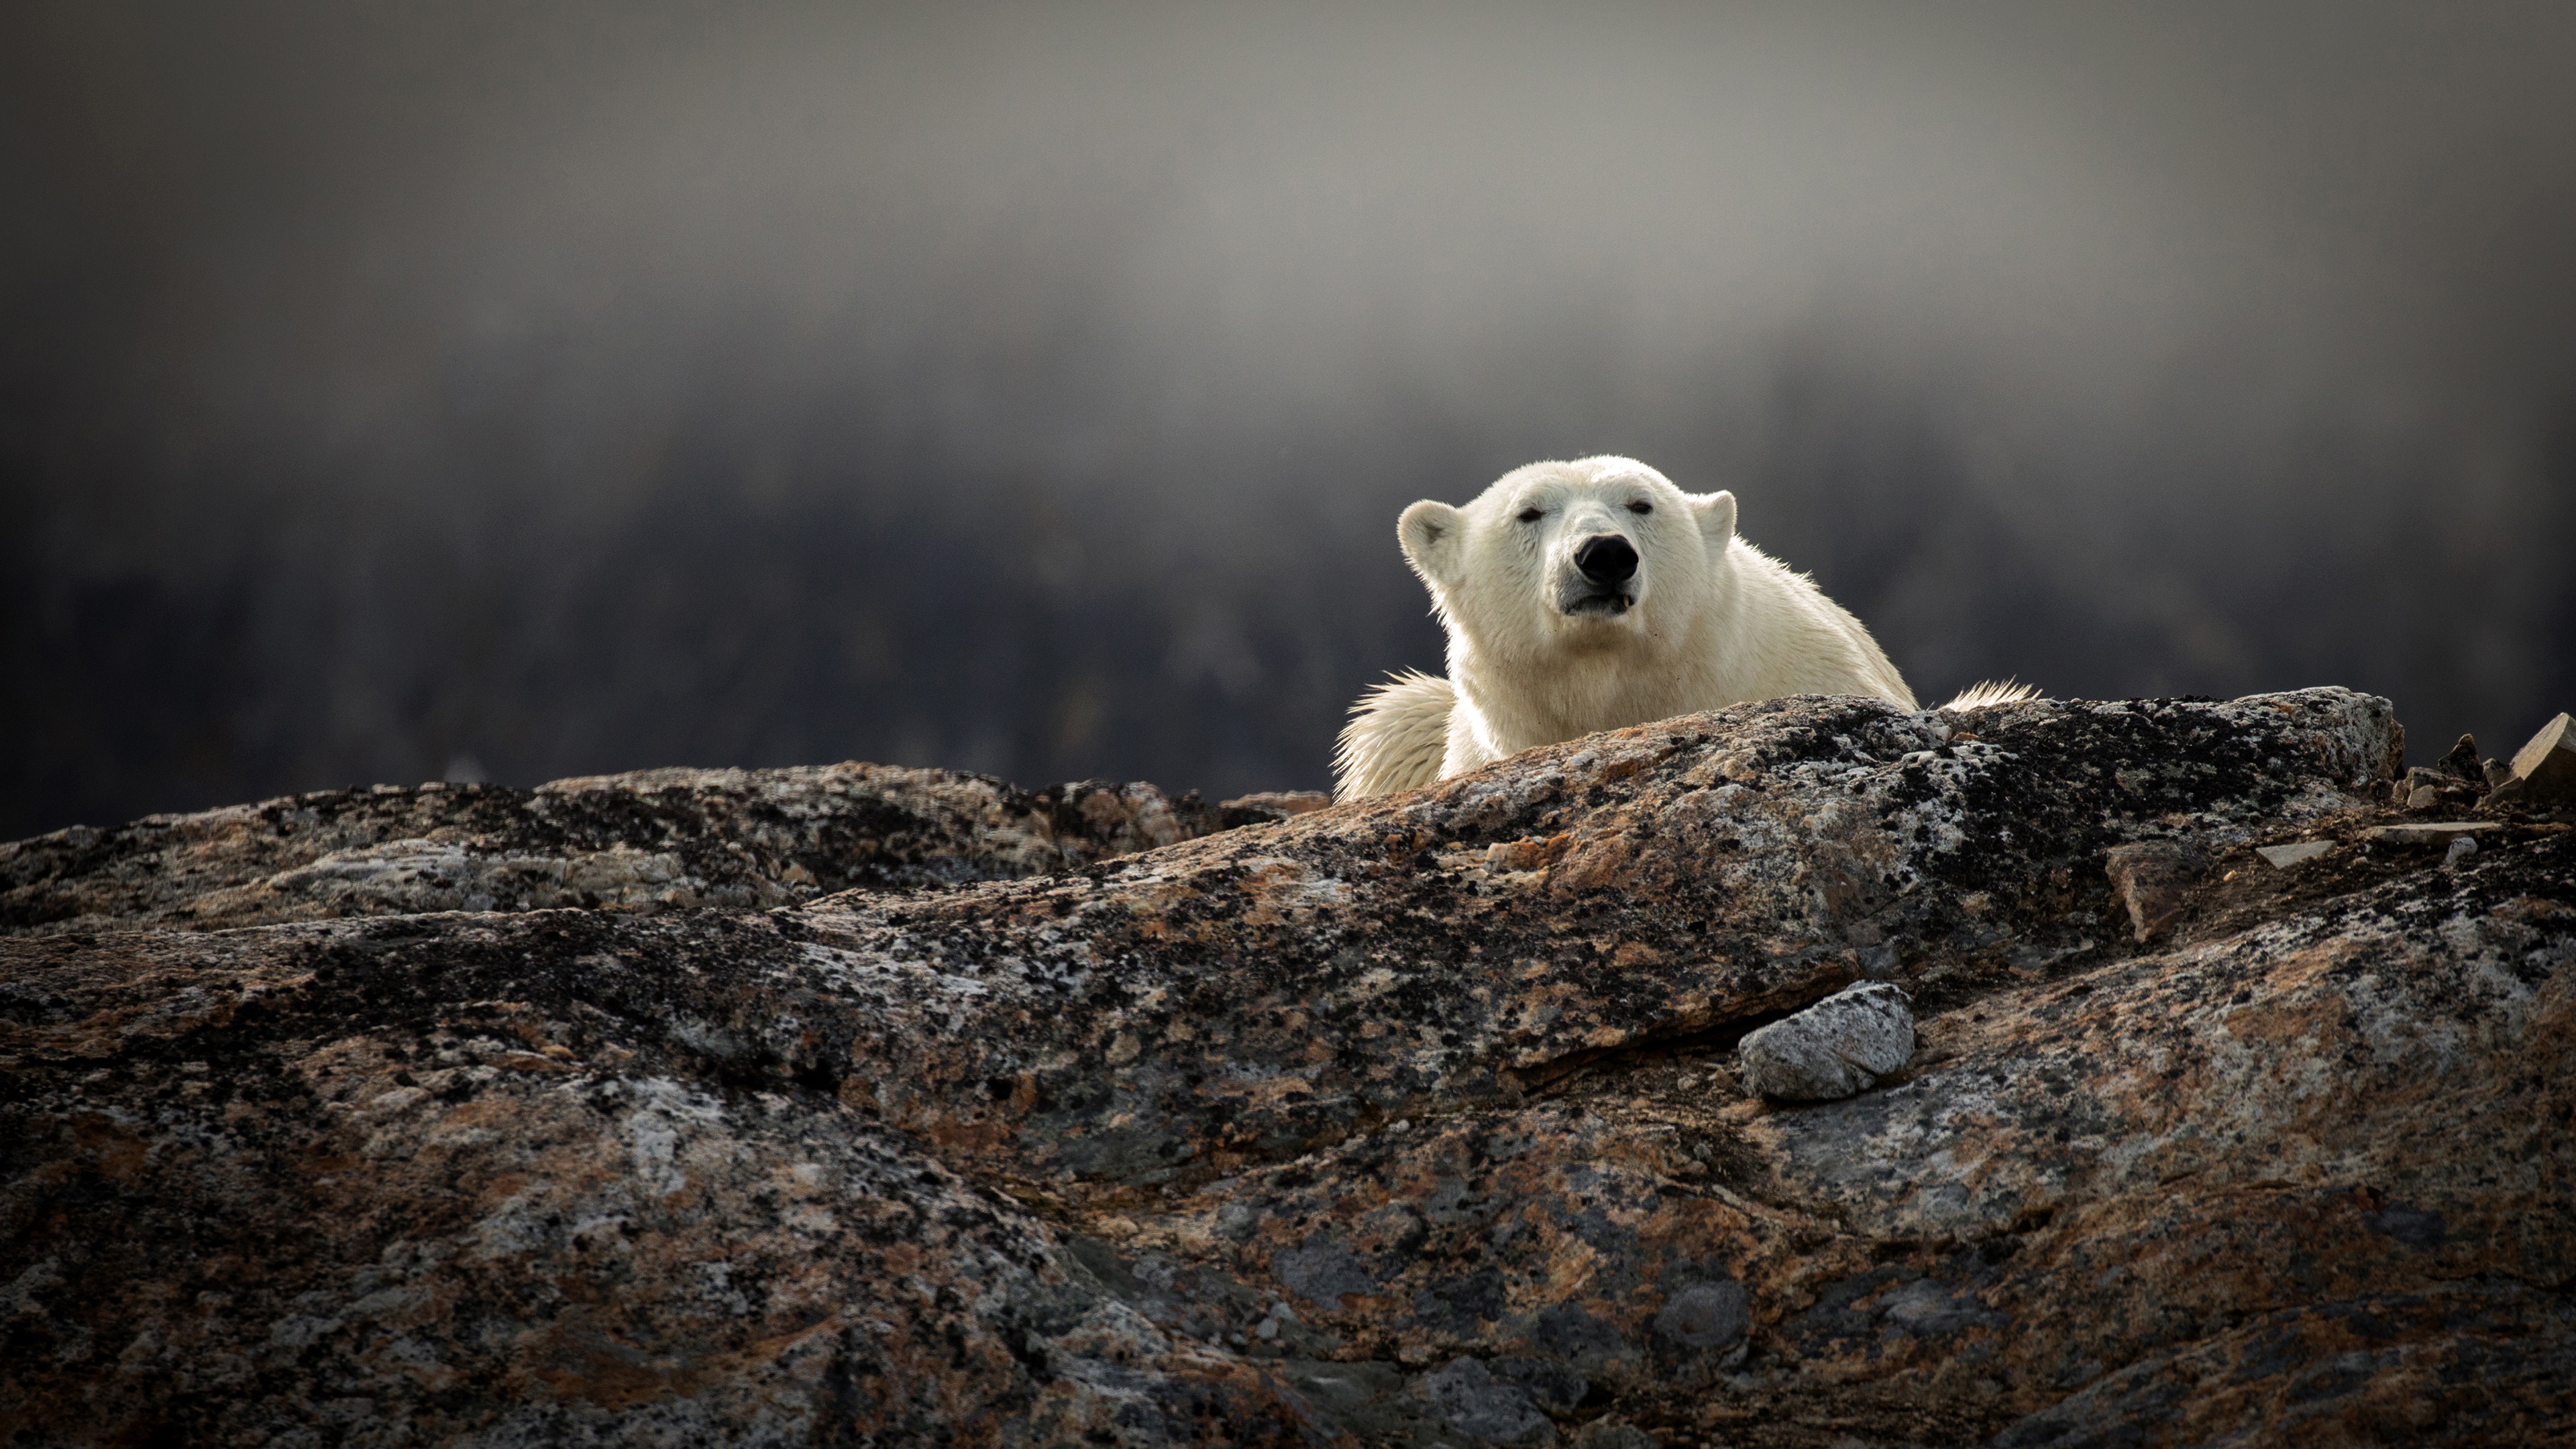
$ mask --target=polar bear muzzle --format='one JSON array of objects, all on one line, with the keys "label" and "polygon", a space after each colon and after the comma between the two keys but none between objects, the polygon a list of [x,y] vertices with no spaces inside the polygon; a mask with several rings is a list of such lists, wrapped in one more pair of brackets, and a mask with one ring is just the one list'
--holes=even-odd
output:
[{"label": "polar bear muzzle", "polygon": [[1580,579],[1566,579],[1559,591],[1558,606],[1561,612],[1574,615],[1591,614],[1619,615],[1625,613],[1637,601],[1633,584],[1640,556],[1627,538],[1614,533],[1589,537],[1573,551],[1572,559]]}]

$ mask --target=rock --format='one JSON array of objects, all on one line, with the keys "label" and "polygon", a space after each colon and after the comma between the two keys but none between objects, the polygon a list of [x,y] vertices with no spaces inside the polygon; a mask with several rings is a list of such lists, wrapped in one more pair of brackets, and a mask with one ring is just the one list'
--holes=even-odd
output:
[{"label": "rock", "polygon": [[2203,854],[2189,844],[2163,838],[2117,846],[2107,853],[2105,871],[2128,911],[2136,940],[2143,944],[2165,929],[2179,915],[2204,864]]},{"label": "rock", "polygon": [[2334,841],[2304,841],[2286,844],[2258,847],[2255,853],[2272,866],[2285,871],[2331,852],[2335,847]]},{"label": "rock", "polygon": [[1696,1283],[1683,1286],[1669,1298],[1653,1322],[1658,1335],[1690,1348],[1705,1349],[1731,1346],[1743,1338],[1747,1324],[1747,1297],[1741,1285],[1729,1279],[1711,1283]]},{"label": "rock", "polygon": [[1841,1099],[1872,1088],[1881,1078],[1902,1068],[1914,1052],[1915,1031],[1910,999],[1902,989],[1882,981],[1854,985],[1784,1019],[1748,1034],[1739,1046],[1740,1074],[1746,1092],[1777,1101],[1807,1102]]},{"label": "rock", "polygon": [[661,770],[560,780],[530,790],[441,784],[327,791],[191,815],[154,816],[112,831],[80,827],[0,846],[0,934],[36,934],[120,926],[206,930],[269,922],[431,912],[582,908],[644,913],[695,907],[764,908],[855,886],[890,888],[1020,877],[1053,871],[1289,814],[1288,797],[1208,808],[1191,796],[1172,801],[1151,785],[1085,781],[1028,792],[982,775],[844,764],[780,770]]},{"label": "rock", "polygon": [[1425,1377],[1420,1386],[1436,1417],[1443,1425],[1472,1442],[1509,1445],[1552,1445],[1557,1441],[1553,1423],[1519,1387],[1497,1381],[1481,1360],[1461,1357]]},{"label": "rock", "polygon": [[2513,780],[2520,785],[2519,798],[2528,806],[2553,807],[2576,802],[2576,718],[2562,712],[2548,723],[2515,754],[2510,767]]},{"label": "rock", "polygon": [[[193,930],[140,865],[82,927],[0,941],[1,1416],[28,1443],[1442,1443],[1865,1443],[2562,1442],[2576,1432],[2576,1199],[2576,831],[2526,824],[2446,872],[2429,851],[2354,848],[2284,876],[2246,872],[2144,949],[2101,923],[2122,906],[2098,864],[2121,845],[2171,841],[2211,860],[2292,834],[2353,840],[2383,822],[2401,736],[2384,701],[2318,689],[2235,701],[2029,702],[1944,741],[1930,717],[1851,698],[1778,700],[1567,742],[1423,790],[1004,879],[875,885],[784,905],[380,915]],[[1786,1112],[1717,1088],[1728,1043],[1876,972],[1914,996],[1922,1047],[1900,1081]],[[384,825],[257,875],[448,830],[490,856],[566,860],[539,809],[500,823],[443,791]],[[605,790],[587,853],[692,856],[655,790]],[[282,892],[239,911],[306,909]]]},{"label": "rock", "polygon": [[1329,793],[1318,791],[1290,791],[1286,792],[1260,792],[1229,799],[1221,803],[1220,810],[1254,813],[1278,820],[1327,808],[1333,803]]},{"label": "rock", "polygon": [[2363,832],[2364,839],[2394,845],[2445,845],[2458,838],[2474,834],[2480,830],[2493,828],[2493,822],[2479,821],[2439,821],[2371,827]]},{"label": "rock", "polygon": [[2455,865],[2478,849],[2476,837],[2463,835],[2452,838],[2446,848],[2443,864],[2446,869]]},{"label": "rock", "polygon": [[2476,788],[2485,789],[2486,781],[2476,742],[2472,735],[2463,734],[2437,765],[2440,772]]},{"label": "rock", "polygon": [[2464,735],[2459,745],[2434,768],[2418,767],[2409,769],[2398,783],[2400,797],[2410,810],[2421,812],[2446,808],[2468,808],[2485,788],[2475,756],[2473,739]]}]

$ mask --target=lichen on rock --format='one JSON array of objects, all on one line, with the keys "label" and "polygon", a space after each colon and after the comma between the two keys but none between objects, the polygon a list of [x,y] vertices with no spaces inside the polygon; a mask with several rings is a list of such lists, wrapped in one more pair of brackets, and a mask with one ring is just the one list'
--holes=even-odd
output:
[{"label": "lichen on rock", "polygon": [[206,929],[351,916],[585,908],[649,914],[671,909],[774,907],[852,886],[889,889],[1036,875],[1312,808],[1310,797],[1273,794],[1208,806],[1192,795],[1172,800],[1150,784],[1083,781],[1027,792],[986,776],[848,763],[774,770],[656,770],[554,781],[531,789],[448,784],[325,791],[190,815],[155,816],[112,830],[78,827],[0,846],[0,934],[40,934],[103,928]]},{"label": "lichen on rock", "polygon": [[[2324,688],[2234,701],[2025,702],[1955,717],[1825,697],[1767,701],[1538,749],[1425,791],[1317,811],[1170,812],[1175,839],[1119,790],[1083,834],[1085,802],[944,775],[912,835],[850,826],[877,777],[632,777],[544,795],[401,791],[21,843],[6,859],[21,938],[0,942],[0,1142],[8,1153],[0,1427],[41,1441],[338,1442],[1560,1443],[2171,1443],[2424,1437],[2541,1443],[2576,1432],[2570,1121],[2576,1118],[2576,840],[2542,815],[2489,819],[2467,858],[2382,836],[2402,737],[2384,700]],[[1866,980],[1911,993],[1921,1042],[1903,1069],[1848,1098],[1783,1108],[1746,1092],[1734,1053],[1747,1032]],[[2145,944],[2106,867],[2113,850],[2159,842],[2198,863]],[[2323,839],[2337,847],[2282,871],[2256,850]],[[695,904],[613,897],[694,879]],[[793,828],[764,812],[842,792]],[[814,888],[758,897],[789,861]],[[597,904],[559,893],[584,860]]]}]

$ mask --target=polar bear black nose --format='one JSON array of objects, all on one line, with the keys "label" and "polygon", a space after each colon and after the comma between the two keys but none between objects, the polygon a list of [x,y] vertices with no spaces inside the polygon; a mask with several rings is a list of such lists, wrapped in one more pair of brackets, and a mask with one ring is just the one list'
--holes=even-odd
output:
[{"label": "polar bear black nose", "polygon": [[1639,558],[1632,545],[1623,537],[1614,534],[1596,536],[1587,540],[1575,551],[1574,560],[1581,573],[1593,583],[1608,585],[1623,582],[1633,576]]}]

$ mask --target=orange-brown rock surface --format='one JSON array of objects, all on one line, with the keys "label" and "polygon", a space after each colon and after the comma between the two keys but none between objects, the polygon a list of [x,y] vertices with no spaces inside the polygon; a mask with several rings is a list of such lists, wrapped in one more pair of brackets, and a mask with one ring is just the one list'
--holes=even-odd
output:
[{"label": "orange-brown rock surface", "polygon": [[[2526,813],[2488,822],[2473,853],[2375,837],[2401,750],[2386,703],[2336,689],[2231,702],[2029,703],[1959,717],[1813,697],[1738,707],[1537,750],[1435,789],[1228,829],[1140,853],[888,880],[809,900],[698,899],[319,920],[311,895],[156,891],[147,846],[14,858],[11,900],[94,901],[0,944],[0,1430],[34,1442],[1866,1444],[2549,1443],[2576,1436],[2576,847],[2564,822]],[[1747,1031],[1863,977],[1903,983],[1920,1017],[1916,1059],[1859,1097],[1783,1108],[1737,1090],[1730,1047]],[[738,825],[672,831],[645,776],[603,783],[589,856],[754,838]],[[406,793],[393,841],[456,827],[489,857],[573,855],[461,793]],[[2115,848],[2164,842],[2173,892],[2145,943],[2106,868]],[[966,810],[914,835],[915,859],[994,860],[993,820]],[[2331,845],[2284,870],[2256,851],[2302,840]],[[351,844],[208,888],[240,892]]]},{"label": "orange-brown rock surface", "polygon": [[0,846],[0,934],[44,934],[105,927],[194,930],[355,916],[577,907],[649,914],[672,909],[775,906],[850,887],[888,888],[1029,876],[1296,812],[1310,797],[1266,794],[1212,808],[1190,795],[1174,801],[1149,784],[1084,781],[1028,792],[987,776],[846,762],[841,765],[764,770],[667,769],[559,780],[532,789],[440,783],[324,791],[189,815],[153,816],[114,830],[80,827]]}]

